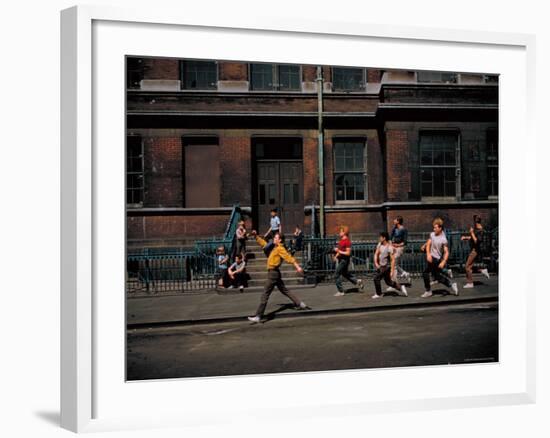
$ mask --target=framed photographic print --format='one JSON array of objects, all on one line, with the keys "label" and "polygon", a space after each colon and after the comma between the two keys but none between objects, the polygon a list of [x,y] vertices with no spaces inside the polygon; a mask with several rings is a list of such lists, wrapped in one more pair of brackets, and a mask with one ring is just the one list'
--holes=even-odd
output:
[{"label": "framed photographic print", "polygon": [[[533,289],[515,274],[515,255],[525,250],[512,232],[522,225],[521,213],[533,200],[534,176],[526,166],[535,149],[529,122],[533,109],[533,36],[380,26],[365,23],[291,22],[269,18],[236,22],[157,10],[141,12],[81,6],[62,11],[62,427],[78,431],[220,423],[253,416],[267,419],[276,413],[290,418],[533,402],[534,394]],[[512,153],[519,143],[526,154]]]}]

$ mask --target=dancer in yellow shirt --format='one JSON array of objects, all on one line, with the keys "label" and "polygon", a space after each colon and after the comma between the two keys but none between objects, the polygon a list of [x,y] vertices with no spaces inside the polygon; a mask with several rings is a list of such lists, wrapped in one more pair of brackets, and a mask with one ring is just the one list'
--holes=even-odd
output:
[{"label": "dancer in yellow shirt", "polygon": [[[298,273],[303,273],[303,270],[294,257],[288,253],[283,244],[284,238],[280,233],[276,232],[273,237],[273,247],[268,255],[267,264],[268,276],[260,302],[259,306],[254,317],[247,317],[252,322],[259,323],[263,316],[270,296],[273,290],[276,286],[282,294],[286,295],[295,305],[299,309],[306,309],[307,305],[285,287],[279,268],[283,261],[293,265]],[[251,233],[255,238],[257,242],[263,249],[269,244],[253,230]]]}]

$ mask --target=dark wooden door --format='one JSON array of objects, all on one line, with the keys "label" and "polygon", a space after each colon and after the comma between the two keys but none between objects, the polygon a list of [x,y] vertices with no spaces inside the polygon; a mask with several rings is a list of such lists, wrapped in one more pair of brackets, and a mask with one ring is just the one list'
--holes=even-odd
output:
[{"label": "dark wooden door", "polygon": [[269,227],[270,212],[272,208],[277,208],[282,225],[284,234],[290,234],[294,232],[294,228],[297,224],[303,228],[304,211],[303,196],[303,171],[301,162],[289,161],[287,162],[258,162],[257,200],[259,228],[260,232],[264,233]]}]

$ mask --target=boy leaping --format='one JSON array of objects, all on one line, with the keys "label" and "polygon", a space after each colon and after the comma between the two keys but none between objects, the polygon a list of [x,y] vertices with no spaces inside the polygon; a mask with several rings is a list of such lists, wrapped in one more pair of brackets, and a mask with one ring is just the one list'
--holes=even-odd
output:
[{"label": "boy leaping", "polygon": [[[303,273],[303,270],[294,257],[291,256],[283,245],[284,237],[277,231],[273,236],[273,245],[268,255],[267,264],[268,275],[256,314],[252,317],[248,317],[248,320],[254,323],[259,323],[263,317],[270,296],[274,288],[277,287],[281,293],[287,296],[294,304],[299,309],[307,309],[307,305],[287,289],[282,279],[281,273],[279,268],[283,261],[293,265],[298,273]],[[267,242],[262,238],[253,230],[250,235],[254,236],[257,242],[263,249],[267,246]]]}]

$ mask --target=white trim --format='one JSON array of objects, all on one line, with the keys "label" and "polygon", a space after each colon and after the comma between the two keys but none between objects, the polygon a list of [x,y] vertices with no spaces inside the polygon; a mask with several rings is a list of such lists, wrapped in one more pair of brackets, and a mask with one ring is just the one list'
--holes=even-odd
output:
[{"label": "white trim", "polygon": [[[61,285],[62,328],[61,333],[61,426],[74,431],[96,431],[109,429],[196,424],[213,418],[208,416],[185,419],[179,414],[152,413],[151,418],[111,419],[95,419],[97,410],[94,388],[94,374],[97,367],[93,327],[97,327],[97,315],[92,289],[94,276],[95,250],[92,239],[96,225],[97,203],[92,194],[92,182],[98,171],[92,149],[92,21],[99,20],[129,22],[174,24],[191,26],[280,31],[286,32],[360,36],[371,38],[441,41],[455,43],[501,45],[525,49],[528,69],[528,94],[527,145],[534,145],[534,45],[535,39],[533,35],[447,29],[434,29],[355,22],[310,21],[288,17],[249,17],[244,15],[228,24],[227,18],[213,11],[207,16],[188,9],[164,10],[156,7],[143,10],[98,6],[80,6],[64,10],[61,15],[62,34],[61,59],[62,116],[61,209],[62,226]],[[527,302],[527,391],[519,392],[423,400],[420,407],[417,400],[346,404],[347,413],[357,415],[367,412],[384,412],[408,409],[430,409],[512,404],[533,402],[535,394],[535,331],[534,276],[527,275],[529,296]],[[308,406],[301,409],[300,414],[307,417],[325,415],[342,409],[327,403],[321,406]],[[531,171],[525,185],[530,188],[535,188],[536,173]],[[232,421],[232,413],[220,413],[216,421]],[[536,195],[534,189],[528,196],[532,201]]]}]

